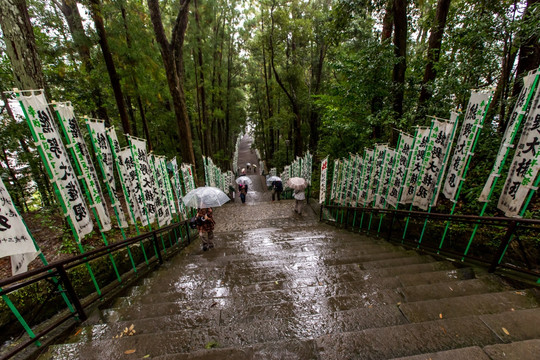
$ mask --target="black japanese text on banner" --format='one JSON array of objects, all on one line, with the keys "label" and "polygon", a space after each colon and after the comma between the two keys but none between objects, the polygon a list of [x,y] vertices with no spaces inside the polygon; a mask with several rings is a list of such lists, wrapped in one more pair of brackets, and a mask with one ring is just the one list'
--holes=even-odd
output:
[{"label": "black japanese text on banner", "polygon": [[376,198],[375,207],[381,209],[386,208],[386,196],[388,192],[392,175],[396,153],[395,149],[387,148],[385,157],[384,162],[381,181],[379,185],[379,189]]},{"label": "black japanese text on banner", "polygon": [[516,150],[503,190],[498,203],[498,208],[504,212],[506,216],[516,216],[520,215],[524,202],[529,192],[533,187],[540,168],[540,85],[536,90],[533,101]]},{"label": "black japanese text on banner", "polygon": [[1,178],[0,179],[0,257],[11,256],[12,270],[12,276],[27,271],[28,264],[39,254],[31,236],[26,227],[22,218],[15,207],[9,194]]},{"label": "black japanese text on banner", "polygon": [[361,186],[359,196],[359,201],[364,207],[367,205],[371,173],[373,169],[375,151],[371,149],[366,149],[365,152],[364,159],[363,174],[361,182]]},{"label": "black japanese text on banner", "polygon": [[428,143],[426,148],[422,166],[417,180],[416,189],[416,193],[414,194],[413,205],[418,207],[423,210],[427,210],[430,205],[439,182],[439,174],[444,163],[446,153],[453,128],[455,122],[447,121],[441,121],[433,118],[431,131]]},{"label": "black japanese text on banner", "polygon": [[104,177],[105,182],[108,188],[112,205],[116,214],[118,223],[121,228],[126,228],[129,226],[127,222],[119,199],[117,194],[114,176],[114,161],[107,136],[104,121],[100,120],[86,118],[86,122],[94,148],[98,162],[101,163],[101,167]]},{"label": "black japanese text on banner", "polygon": [[128,137],[138,179],[139,187],[139,194],[142,204],[141,208],[143,211],[143,215],[142,224],[145,226],[150,225],[154,220],[156,216],[155,197],[152,183],[153,179],[152,170],[149,163],[146,147],[146,140],[140,139],[130,136]]},{"label": "black japanese text on banner", "polygon": [[358,198],[360,193],[361,181],[363,173],[363,158],[359,155],[357,154],[355,155],[356,159],[356,165],[355,174],[354,176],[352,193],[351,206],[355,207],[359,204]]},{"label": "black japanese text on banner", "polygon": [[337,188],[338,184],[339,166],[340,161],[338,160],[340,159],[335,159],[334,162],[333,174],[332,181],[330,200],[332,200],[336,199]]},{"label": "black japanese text on banner", "polygon": [[41,92],[34,92],[30,95],[19,95],[18,98],[25,114],[37,145],[43,152],[43,160],[50,173],[51,179],[57,188],[61,203],[64,207],[64,213],[68,216],[79,241],[93,230],[93,224],[91,218],[75,173],[67,155],[67,152],[62,142],[57,128],[50,113],[44,94]]},{"label": "black japanese text on banner", "polygon": [[443,193],[448,199],[453,200],[456,194],[464,173],[468,158],[473,155],[471,151],[475,142],[476,137],[482,126],[484,118],[490,102],[491,94],[484,92],[472,92],[459,136],[457,140],[454,152],[449,165],[449,170],[444,184]]},{"label": "black japanese text on banner", "polygon": [[319,196],[319,204],[323,204],[325,202],[326,196],[327,175],[328,169],[328,165],[329,157],[327,156],[321,163],[320,187]]},{"label": "black japanese text on banner", "polygon": [[397,207],[401,190],[405,181],[406,172],[408,167],[411,150],[413,146],[414,137],[408,134],[401,133],[398,145],[395,163],[395,167],[390,184],[390,187],[386,201],[391,206],[395,208]]},{"label": "black japanese text on banner", "polygon": [[91,207],[95,208],[101,227],[101,231],[105,232],[111,230],[111,221],[109,213],[104,201],[102,190],[99,184],[99,179],[85,141],[83,137],[78,123],[75,117],[71,103],[54,103],[53,105],[58,114],[68,147],[73,146],[74,160],[86,185],[92,203]]},{"label": "black japanese text on banner", "polygon": [[166,225],[169,217],[169,212],[166,198],[164,188],[164,183],[160,171],[158,171],[158,160],[153,154],[149,154],[148,158],[151,169],[152,175],[152,184],[154,195],[154,201],[156,208],[156,214],[158,222],[159,227]]},{"label": "black japanese text on banner", "polygon": [[524,77],[524,84],[517,101],[515,105],[508,124],[502,139],[493,167],[480,196],[479,197],[478,201],[483,202],[487,202],[496,177],[500,175],[501,168],[509,148],[513,146],[513,142],[519,128],[523,116],[525,115],[531,94],[534,90],[535,80],[538,75],[537,71]]},{"label": "black japanese text on banner", "polygon": [[132,222],[139,220],[142,222],[145,217],[141,210],[145,203],[142,200],[142,196],[140,196],[138,179],[132,154],[130,148],[126,147],[116,153],[118,160],[117,164],[122,174],[124,181],[124,186],[126,198],[128,198],[132,209],[130,213]]},{"label": "black japanese text on banner", "polygon": [[416,186],[421,169],[426,148],[428,144],[430,132],[431,128],[418,128],[416,132],[413,149],[411,153],[411,156],[401,197],[400,202],[402,204],[408,204],[412,202],[414,197]]}]

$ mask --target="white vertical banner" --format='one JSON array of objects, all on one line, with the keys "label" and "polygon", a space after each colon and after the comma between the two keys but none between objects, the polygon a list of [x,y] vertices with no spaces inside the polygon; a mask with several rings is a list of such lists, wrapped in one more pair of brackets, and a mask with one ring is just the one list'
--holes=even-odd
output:
[{"label": "white vertical banner", "polygon": [[457,116],[453,120],[447,121],[442,121],[435,119],[432,120],[432,128],[428,144],[426,149],[422,167],[417,180],[416,191],[413,201],[413,205],[418,207],[423,210],[427,210],[430,205],[435,193],[436,187],[439,188],[438,184],[439,180],[439,175],[442,169],[449,143]]},{"label": "white vertical banner", "polygon": [[144,206],[144,202],[140,195],[138,179],[131,150],[129,147],[127,147],[117,152],[118,161],[117,164],[124,180],[124,186],[126,198],[128,198],[131,206],[130,217],[134,224],[139,219],[142,223],[145,217],[141,210]]},{"label": "white vertical banner", "polygon": [[377,144],[375,147],[374,160],[373,167],[370,179],[370,183],[367,201],[371,204],[375,201],[377,194],[380,182],[383,175],[383,168],[385,155],[387,148],[387,144]]},{"label": "white vertical banner", "polygon": [[363,175],[361,181],[361,185],[359,195],[359,202],[365,207],[368,201],[369,185],[370,185],[371,173],[373,169],[375,151],[371,149],[366,149],[365,152],[364,158]]},{"label": "white vertical banner", "polygon": [[483,125],[484,118],[490,102],[491,94],[483,92],[472,92],[459,136],[457,140],[454,152],[449,165],[449,170],[444,184],[443,195],[453,201],[460,183],[463,179],[463,174],[470,156],[475,155],[471,152],[476,138]]},{"label": "white vertical banner", "polygon": [[421,169],[426,148],[429,140],[430,128],[419,128],[416,132],[413,149],[412,151],[406,178],[400,201],[401,204],[408,204],[412,202],[414,197],[416,186]]},{"label": "white vertical banner", "polygon": [[349,173],[351,166],[351,159],[349,158],[344,158],[342,162],[341,177],[340,175],[341,180],[340,191],[340,204],[345,206],[346,205],[348,200],[347,197],[347,189],[349,181]]},{"label": "white vertical banner", "polygon": [[525,200],[530,190],[536,190],[534,182],[537,177],[540,166],[540,85],[536,90],[523,130],[501,195],[498,204],[498,208],[504,212],[506,216],[514,217],[519,216]]},{"label": "white vertical banner", "polygon": [[9,194],[0,176],[0,257],[11,256],[12,271],[12,275],[16,275],[27,271],[28,265],[32,260],[36,258],[39,252],[34,243],[30,234],[27,229],[23,219],[20,215],[15,207]]},{"label": "white vertical banner", "polygon": [[162,177],[165,185],[166,197],[169,210],[169,223],[173,221],[172,215],[177,213],[176,206],[174,202],[174,196],[169,176],[168,175],[167,165],[165,157],[159,157],[160,163],[160,168],[162,173]]},{"label": "white vertical banner", "polygon": [[363,168],[363,160],[361,156],[357,154],[355,154],[355,165],[353,182],[352,187],[351,202],[351,206],[355,207],[358,206],[358,198],[359,194]]},{"label": "white vertical banner", "polygon": [[379,185],[379,190],[376,199],[375,207],[381,209],[386,208],[386,198],[389,188],[394,166],[394,162],[396,157],[396,153],[395,149],[387,148],[386,150],[386,154],[384,158],[384,164],[382,174],[381,182]]},{"label": "white vertical banner", "polygon": [[534,90],[535,85],[535,80],[538,76],[538,72],[534,72],[524,77],[524,84],[515,105],[504,134],[492,169],[480,196],[478,200],[480,202],[487,202],[496,177],[500,176],[501,169],[505,158],[508,152],[509,148],[513,147],[513,142],[517,133],[523,117],[526,113],[530,98]]},{"label": "white vertical banner", "polygon": [[176,158],[175,156],[171,161],[172,166],[173,170],[173,184],[174,184],[173,188],[176,195],[178,209],[182,215],[182,220],[187,220],[187,214],[185,206],[182,199],[183,197],[182,187],[181,184],[182,184],[180,176],[181,170],[179,170]]},{"label": "white vertical banner", "polygon": [[193,175],[192,168],[190,164],[182,164],[181,169],[183,177],[184,182],[185,192],[186,194],[195,189],[195,187]]},{"label": "white vertical banner", "polygon": [[405,133],[401,133],[399,143],[396,152],[395,166],[390,183],[390,187],[386,199],[387,204],[397,209],[399,199],[399,195],[403,187],[405,180],[412,147],[413,147],[414,137]]},{"label": "white vertical banner", "polygon": [[152,183],[153,179],[152,170],[149,163],[146,145],[146,140],[133,137],[128,135],[129,141],[139,185],[139,194],[142,204],[143,216],[141,220],[143,225],[146,226],[152,223],[156,216],[155,196]]},{"label": "white vertical banner", "polygon": [[52,176],[51,180],[57,188],[60,202],[64,205],[64,213],[70,220],[79,241],[93,230],[93,223],[76,175],[68,158],[67,153],[46,101],[44,94],[33,92],[30,96],[19,95],[18,98],[28,120],[29,125],[36,141],[36,146],[42,149],[45,166],[49,169]]},{"label": "white vertical banner", "polygon": [[327,177],[329,156],[328,158],[328,155],[321,163],[320,187],[319,196],[319,204],[325,203],[326,195]]},{"label": "white vertical banner", "polygon": [[161,227],[167,225],[169,210],[167,204],[166,195],[164,187],[165,187],[162,176],[161,172],[159,170],[159,161],[152,153],[148,155],[149,163],[151,167],[152,171],[152,185],[154,193],[154,201],[156,208],[156,214],[158,222],[158,226]]},{"label": "white vertical banner", "polygon": [[126,220],[120,201],[117,194],[114,176],[114,161],[107,137],[107,132],[105,128],[105,124],[103,120],[91,119],[86,118],[86,122],[94,148],[98,162],[101,163],[101,167],[105,179],[104,180],[108,186],[109,190],[109,194],[111,198],[111,202],[117,216],[118,223],[121,228],[127,228],[129,225]]},{"label": "white vertical banner", "polygon": [[334,200],[336,197],[337,188],[338,184],[339,164],[339,159],[335,159],[334,162],[333,172],[331,190],[330,196],[330,200]]},{"label": "white vertical banner", "polygon": [[86,143],[81,132],[79,125],[75,117],[71,103],[54,103],[53,105],[59,116],[60,123],[62,127],[66,140],[67,147],[73,149],[73,153],[74,160],[86,185],[92,204],[90,207],[95,209],[101,226],[101,231],[104,232],[111,230],[111,221],[109,213],[104,201],[102,190],[99,183],[99,179],[93,163]]}]

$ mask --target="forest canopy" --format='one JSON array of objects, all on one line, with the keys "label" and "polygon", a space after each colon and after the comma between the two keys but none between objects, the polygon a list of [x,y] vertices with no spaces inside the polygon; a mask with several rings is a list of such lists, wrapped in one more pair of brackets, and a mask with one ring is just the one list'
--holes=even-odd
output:
[{"label": "forest canopy", "polygon": [[[223,169],[229,169],[237,135],[250,128],[267,167],[282,167],[309,149],[315,156],[315,166],[323,157],[339,158],[383,142],[396,146],[399,130],[413,133],[416,126],[429,124],[431,116],[448,118],[451,110],[465,109],[472,89],[492,89],[493,98],[471,169],[470,191],[483,186],[526,73],[540,66],[540,9],[538,0],[509,1],[467,0],[338,0],[273,0],[255,1],[189,0],[169,1],[147,0],[2,0],[0,7],[1,43],[0,76],[1,92],[12,89],[45,88],[49,100],[71,101],[77,115],[100,118],[124,132],[146,139],[150,150],[168,157],[177,156],[184,162],[195,163],[202,177],[202,155],[211,156]],[[31,135],[24,122],[13,122],[4,103],[2,107],[0,134],[0,173],[19,208],[24,212],[30,205],[45,206],[54,203],[52,191],[45,181],[38,156],[32,149]],[[27,19],[31,26],[16,28],[15,23],[24,24]],[[18,50],[25,56],[17,57],[18,45],[30,50]],[[38,198],[30,188],[40,190]]]}]

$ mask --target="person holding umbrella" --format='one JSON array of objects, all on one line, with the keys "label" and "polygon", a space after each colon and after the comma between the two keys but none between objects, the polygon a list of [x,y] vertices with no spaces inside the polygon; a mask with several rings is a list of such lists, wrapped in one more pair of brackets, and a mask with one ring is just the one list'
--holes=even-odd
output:
[{"label": "person holding umbrella", "polygon": [[215,247],[213,242],[214,236],[213,229],[214,231],[215,222],[213,218],[213,212],[212,208],[198,208],[196,216],[197,218],[197,227],[203,246],[203,251],[207,251],[207,250]]},{"label": "person holding umbrella", "polygon": [[272,176],[267,179],[267,186],[271,186],[272,188],[272,201],[275,201],[276,194],[277,196],[277,200],[280,201],[282,190],[283,192],[283,186],[281,178],[280,178],[276,176]]},{"label": "person holding umbrella", "polygon": [[186,206],[193,208],[197,208],[197,214],[193,220],[201,238],[203,246],[203,251],[207,251],[209,249],[214,247],[214,234],[213,232],[215,224],[212,207],[220,207],[231,199],[220,189],[215,187],[205,186],[191,190],[183,197],[183,201]]},{"label": "person holding umbrella", "polygon": [[294,212],[298,214],[302,213],[303,206],[305,198],[305,193],[304,191],[307,186],[307,183],[305,179],[298,177],[288,178],[286,185],[290,188],[294,190],[293,195],[295,199],[295,203]]}]

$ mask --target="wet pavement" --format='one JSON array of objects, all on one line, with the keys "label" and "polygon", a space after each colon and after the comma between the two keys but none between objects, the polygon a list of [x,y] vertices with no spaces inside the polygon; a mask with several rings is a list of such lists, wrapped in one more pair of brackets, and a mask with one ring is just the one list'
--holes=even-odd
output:
[{"label": "wet pavement", "polygon": [[319,222],[314,211],[307,205],[302,215],[294,214],[292,200],[270,202],[264,183],[256,185],[257,175],[251,175],[255,181],[248,205],[229,203],[215,210],[215,249],[202,251],[199,239],[116,301],[91,319],[64,344],[51,347],[40,359],[362,359],[386,359],[410,357],[414,359],[501,359],[518,353],[521,359],[532,359],[540,345],[540,315],[537,292],[531,289],[515,290],[498,278],[466,267],[457,268],[451,263],[395,246],[375,237],[348,232]]}]

